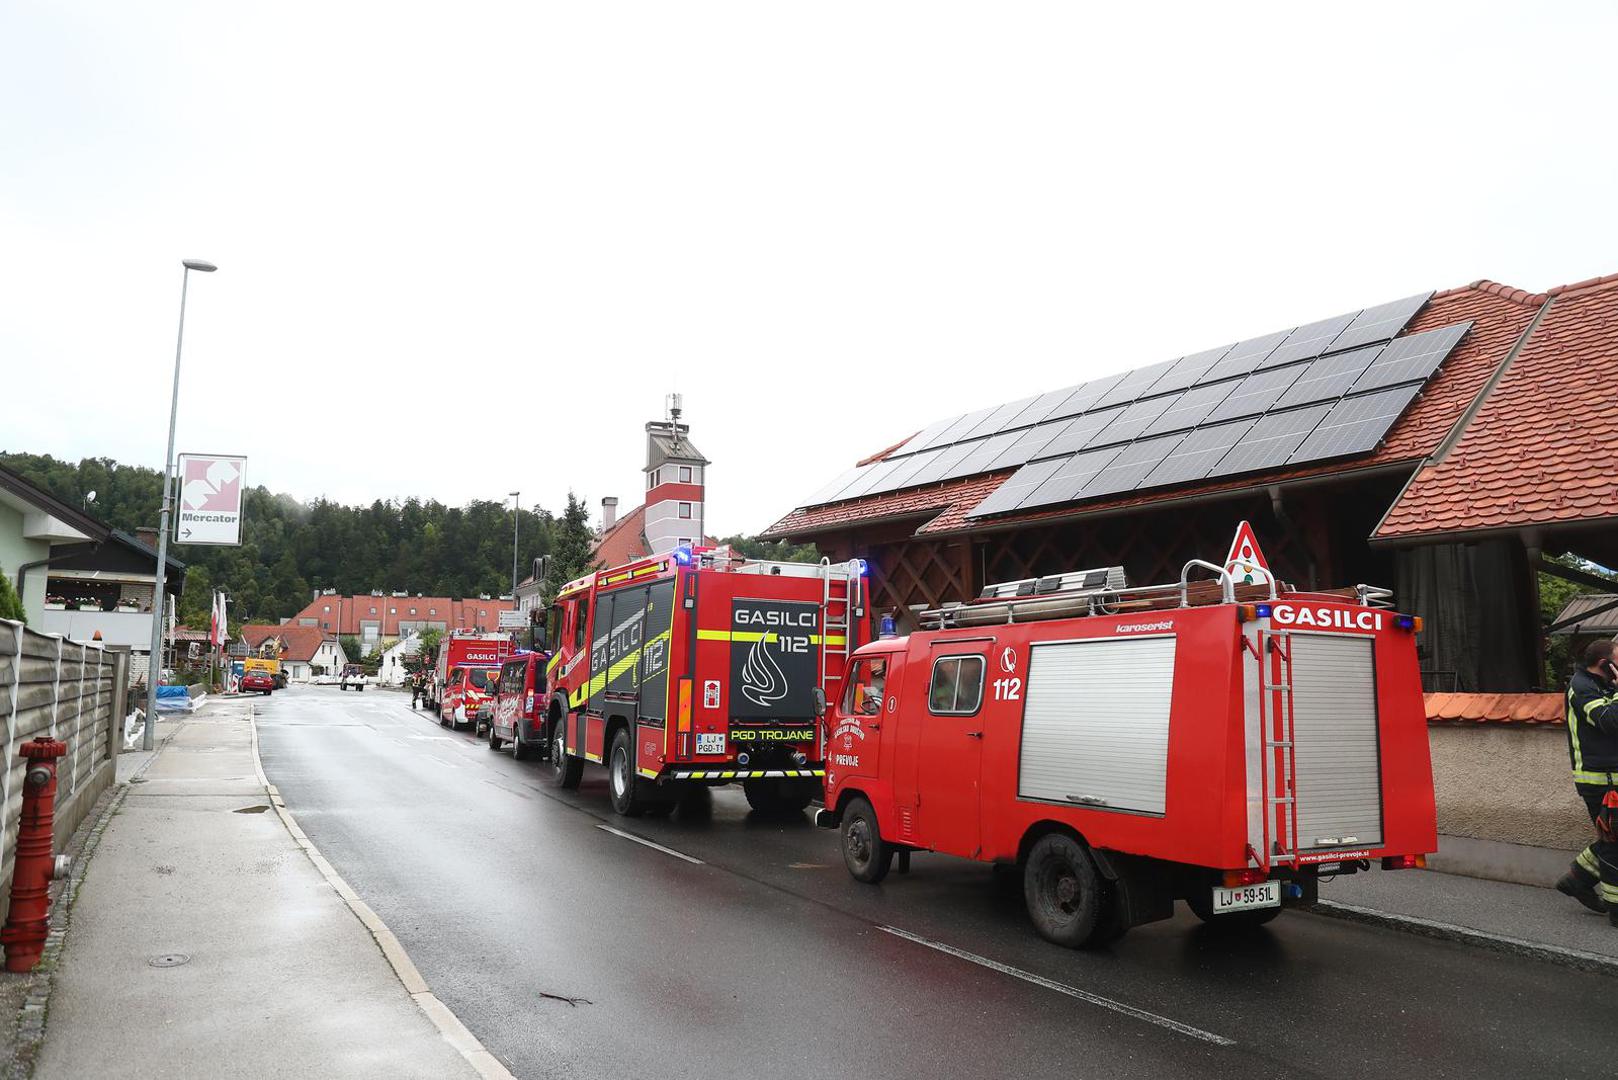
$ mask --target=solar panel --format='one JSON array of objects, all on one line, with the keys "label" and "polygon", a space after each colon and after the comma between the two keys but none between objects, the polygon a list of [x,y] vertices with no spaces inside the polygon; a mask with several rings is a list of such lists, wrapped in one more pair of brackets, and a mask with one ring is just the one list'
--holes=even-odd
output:
[{"label": "solar panel", "polygon": [[1094,402],[1093,408],[1104,408],[1112,405],[1129,403],[1140,397],[1172,367],[1175,361],[1167,361],[1128,371],[1110,390]]},{"label": "solar panel", "polygon": [[1140,440],[1125,447],[1078,492],[1075,498],[1090,498],[1134,489],[1185,438],[1181,433],[1156,438]]},{"label": "solar panel", "polygon": [[1255,424],[1257,420],[1247,419],[1197,429],[1187,433],[1185,437],[1162,462],[1141,483],[1141,487],[1151,487],[1199,480],[1206,476],[1220,460]]},{"label": "solar panel", "polygon": [[910,479],[931,465],[943,453],[945,448],[940,448],[923,452],[903,458],[904,465],[898,468],[884,480],[884,490],[896,490],[910,485]]},{"label": "solar panel", "polygon": [[992,471],[1007,467],[1020,466],[1036,458],[1048,456],[1042,452],[1071,421],[1052,421],[1013,433],[1015,439],[1010,446],[989,463],[985,471]]},{"label": "solar panel", "polygon": [[930,424],[900,448],[904,454],[912,454],[944,444],[940,443],[940,437],[963,418],[963,414],[958,414],[947,419]]},{"label": "solar panel", "polygon": [[1330,410],[1330,404],[1320,404],[1260,417],[1240,440],[1209,473],[1209,477],[1230,475],[1275,467],[1284,464]]},{"label": "solar panel", "polygon": [[1081,415],[1066,422],[1055,438],[1040,451],[1042,457],[1074,452],[1082,449],[1090,443],[1097,432],[1108,426],[1123,410],[1116,408]]},{"label": "solar panel", "polygon": [[1017,401],[1008,403],[993,409],[987,417],[958,437],[955,441],[964,441],[984,436],[996,435],[1009,429],[1015,416],[1035,401],[1035,397],[1030,396]]},{"label": "solar panel", "polygon": [[1149,388],[1149,392],[1155,394],[1188,388],[1197,382],[1208,370],[1228,353],[1233,346],[1228,345],[1185,356],[1175,362],[1174,366]]},{"label": "solar panel", "polygon": [[877,489],[882,480],[897,469],[906,466],[905,459],[888,458],[860,469],[862,474],[838,495],[838,500],[844,500],[858,498],[871,493]]},{"label": "solar panel", "polygon": [[1104,468],[1117,456],[1120,448],[1110,447],[1103,449],[1079,452],[1061,460],[1061,466],[1020,501],[1017,508],[1021,509],[1070,501]]},{"label": "solar panel", "polygon": [[1271,407],[1277,409],[1341,398],[1382,350],[1382,345],[1373,345],[1343,353],[1338,353],[1319,358],[1308,365],[1294,383]]},{"label": "solar panel", "polygon": [[1173,399],[1171,405],[1141,434],[1149,436],[1195,427],[1202,423],[1209,413],[1221,403],[1237,385],[1233,380],[1221,383],[1191,388]]},{"label": "solar panel", "polygon": [[971,443],[957,443],[941,449],[939,454],[930,464],[911,475],[906,481],[906,486],[917,486],[937,482],[943,479],[955,465],[976,447]]},{"label": "solar panel", "polygon": [[1067,458],[1058,457],[1031,463],[1024,466],[969,512],[967,517],[972,518],[1015,510],[1025,497],[1067,462]]},{"label": "solar panel", "polygon": [[1257,368],[1287,336],[1288,331],[1281,331],[1276,333],[1240,342],[1230,348],[1226,355],[1213,365],[1196,381],[1196,385],[1204,385],[1235,376],[1248,374]]},{"label": "solar panel", "polygon": [[1333,352],[1388,340],[1396,336],[1421,309],[1433,294],[1428,292],[1364,309],[1331,345]]},{"label": "solar panel", "polygon": [[1352,323],[1358,312],[1346,314],[1304,325],[1293,330],[1286,338],[1260,365],[1260,369],[1277,367],[1293,361],[1318,357],[1328,349],[1336,338]]},{"label": "solar panel", "polygon": [[816,506],[835,501],[838,494],[855,480],[860,473],[860,468],[853,468],[845,471],[816,492],[808,501],[802,504],[806,507]]},{"label": "solar panel", "polygon": [[1297,462],[1371,452],[1376,448],[1397,419],[1420,392],[1420,384],[1409,384],[1342,399],[1335,404],[1327,415],[1293,454],[1290,461]]},{"label": "solar panel", "polygon": [[1004,432],[979,440],[974,440],[964,445],[972,447],[971,451],[947,471],[941,479],[950,480],[989,471],[991,463],[1021,436],[1019,432]]},{"label": "solar panel", "polygon": [[994,406],[971,412],[962,416],[953,424],[935,437],[931,445],[935,447],[947,446],[962,441],[968,432],[995,411]]},{"label": "solar panel", "polygon": [[1435,372],[1473,324],[1468,322],[1396,339],[1389,344],[1354,384],[1353,393],[1358,393],[1406,382],[1423,381]]},{"label": "solar panel", "polygon": [[1122,442],[1129,442],[1135,439],[1166,412],[1182,395],[1174,394],[1138,401],[1120,410],[1118,415],[1107,427],[1096,434],[1087,445],[1099,446]]},{"label": "solar panel", "polygon": [[1007,430],[1025,427],[1039,423],[1053,417],[1058,409],[1082,384],[1039,395],[1004,426]]},{"label": "solar panel", "polygon": [[1224,401],[1210,412],[1203,422],[1212,423],[1261,414],[1269,410],[1300,376],[1305,365],[1294,365],[1289,367],[1256,372],[1250,375],[1234,388]]}]

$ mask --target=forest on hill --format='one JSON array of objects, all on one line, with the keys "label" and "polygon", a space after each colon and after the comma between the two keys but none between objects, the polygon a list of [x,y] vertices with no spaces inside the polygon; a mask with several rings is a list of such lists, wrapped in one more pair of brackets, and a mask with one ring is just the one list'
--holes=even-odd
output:
[{"label": "forest on hill", "polygon": [[[244,494],[243,543],[237,547],[171,545],[170,552],[188,565],[179,617],[189,625],[206,625],[212,589],[222,586],[230,596],[232,622],[275,622],[302,609],[316,589],[332,588],[345,595],[383,589],[452,597],[508,594],[511,586],[513,517],[509,505],[480,499],[457,508],[431,499],[377,500],[366,506],[349,506],[319,498],[308,504],[258,485]],[[106,458],[87,458],[75,463],[35,454],[0,452],[0,463],[70,505],[81,506],[88,491],[97,493],[89,512],[117,529],[157,528],[162,480],[157,470],[123,465]],[[523,507],[519,531],[519,575],[526,577],[535,557],[552,557],[552,581],[563,582],[591,568],[588,502],[571,494],[560,515],[539,507]],[[726,540],[748,555],[805,561],[819,556],[811,546],[794,547],[732,536]]]}]

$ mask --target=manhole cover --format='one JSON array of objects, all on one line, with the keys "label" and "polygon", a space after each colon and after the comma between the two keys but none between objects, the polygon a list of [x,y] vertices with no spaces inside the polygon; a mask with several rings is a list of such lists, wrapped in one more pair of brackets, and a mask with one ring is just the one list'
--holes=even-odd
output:
[{"label": "manhole cover", "polygon": [[170,953],[154,956],[148,960],[149,966],[160,968],[176,967],[186,964],[191,959],[189,955],[180,953]]}]

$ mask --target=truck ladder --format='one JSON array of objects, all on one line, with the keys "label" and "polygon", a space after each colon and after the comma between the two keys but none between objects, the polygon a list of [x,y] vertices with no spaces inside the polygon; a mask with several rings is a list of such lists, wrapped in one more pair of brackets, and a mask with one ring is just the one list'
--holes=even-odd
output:
[{"label": "truck ladder", "polygon": [[[828,558],[822,558],[821,573],[823,586],[822,609],[822,639],[820,653],[820,684],[830,702],[838,699],[847,657],[854,648],[853,629],[863,614],[862,579],[855,566],[833,567]],[[841,576],[833,571],[845,569]]]},{"label": "truck ladder", "polygon": [[1263,740],[1264,832],[1266,863],[1298,863],[1297,803],[1291,636],[1288,631],[1260,630],[1260,728]]}]

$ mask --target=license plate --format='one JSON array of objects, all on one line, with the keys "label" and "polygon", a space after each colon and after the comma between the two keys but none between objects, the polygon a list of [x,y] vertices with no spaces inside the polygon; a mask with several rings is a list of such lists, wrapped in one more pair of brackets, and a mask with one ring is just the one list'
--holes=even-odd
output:
[{"label": "license plate", "polygon": [[1272,880],[1253,885],[1231,888],[1215,887],[1212,891],[1212,909],[1214,914],[1260,908],[1276,907],[1280,905],[1280,882]]},{"label": "license plate", "polygon": [[696,754],[724,754],[726,749],[726,734],[721,732],[707,733],[697,733]]}]

